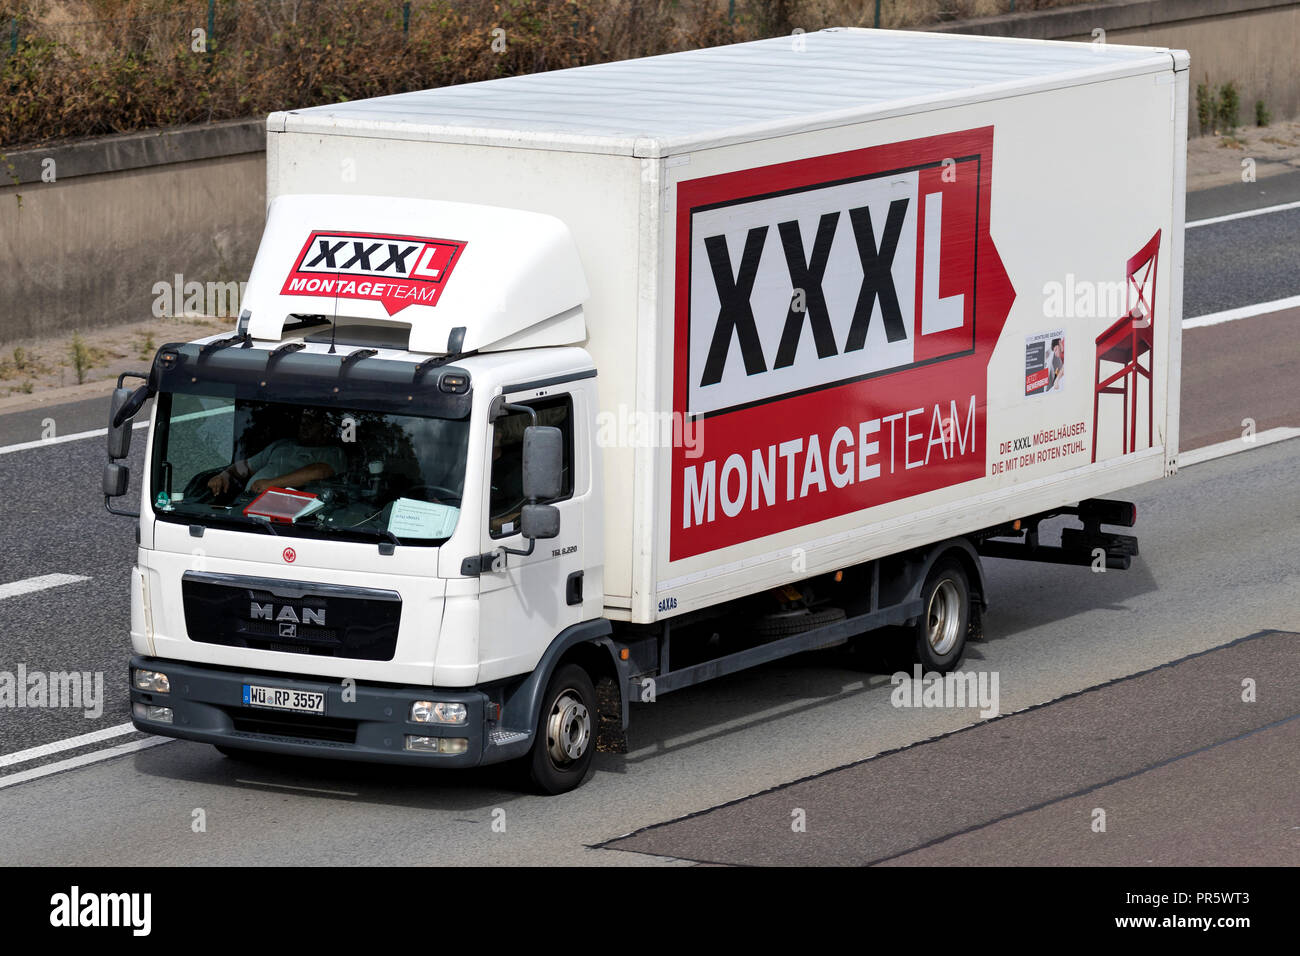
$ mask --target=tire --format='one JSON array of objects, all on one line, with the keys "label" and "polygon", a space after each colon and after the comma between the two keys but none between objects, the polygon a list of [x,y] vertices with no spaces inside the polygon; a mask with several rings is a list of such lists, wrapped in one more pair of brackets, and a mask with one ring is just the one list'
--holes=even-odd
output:
[{"label": "tire", "polygon": [[923,611],[910,631],[912,662],[920,664],[925,669],[942,673],[955,667],[964,653],[969,621],[970,605],[970,590],[967,576],[961,564],[955,559],[948,558],[938,561],[928,574],[921,592]]},{"label": "tire", "polygon": [[532,749],[527,760],[529,780],[535,789],[546,795],[557,795],[574,790],[583,782],[590,768],[595,751],[598,714],[595,690],[590,677],[584,669],[574,664],[562,666],[553,674],[544,697]]},{"label": "tire", "polygon": [[754,627],[755,633],[762,637],[773,638],[794,635],[845,619],[846,613],[842,608],[826,607],[817,609],[802,609],[790,612],[782,612],[766,615],[758,620]]}]

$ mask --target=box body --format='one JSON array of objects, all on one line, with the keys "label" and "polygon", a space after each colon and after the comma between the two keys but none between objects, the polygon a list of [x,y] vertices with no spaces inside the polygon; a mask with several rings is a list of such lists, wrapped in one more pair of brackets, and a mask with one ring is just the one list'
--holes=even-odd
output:
[{"label": "box body", "polygon": [[539,211],[562,218],[577,242],[591,294],[584,307],[600,397],[597,440],[603,457],[606,615],[644,623],[1151,480],[1177,468],[1187,55],[1160,50],[869,31],[829,32],[273,115],[268,122],[268,193],[344,193],[442,199]]}]

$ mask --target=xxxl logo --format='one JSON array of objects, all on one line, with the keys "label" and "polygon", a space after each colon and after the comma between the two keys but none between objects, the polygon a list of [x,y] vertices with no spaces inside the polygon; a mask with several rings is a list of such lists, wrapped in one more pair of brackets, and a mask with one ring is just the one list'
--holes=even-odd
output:
[{"label": "xxxl logo", "polygon": [[981,477],[985,463],[988,364],[1015,295],[988,232],[992,170],[993,128],[982,128],[684,181],[678,184],[673,410],[679,414],[714,418],[701,453],[687,460],[678,448],[673,451],[670,555],[674,561]]},{"label": "xxxl logo", "polygon": [[381,302],[390,315],[410,305],[435,305],[466,244],[462,241],[391,235],[314,231],[308,238],[284,284],[282,294],[365,299]]},{"label": "xxxl logo", "polygon": [[691,211],[690,414],[709,414],[795,392],[896,369],[973,348],[976,209],[978,184],[977,157],[938,159],[929,165],[746,199]]}]

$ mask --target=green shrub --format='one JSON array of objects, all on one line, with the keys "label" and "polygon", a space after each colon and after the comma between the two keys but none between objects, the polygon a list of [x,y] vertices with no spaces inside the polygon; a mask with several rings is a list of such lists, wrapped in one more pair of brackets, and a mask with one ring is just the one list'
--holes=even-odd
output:
[{"label": "green shrub", "polygon": [[1196,104],[1199,127],[1202,134],[1214,133],[1219,107],[1218,100],[1212,87],[1207,83],[1198,83],[1196,90]]},{"label": "green shrub", "polygon": [[1240,109],[1240,101],[1239,94],[1234,83],[1230,81],[1220,88],[1218,108],[1218,117],[1224,130],[1231,130],[1240,125],[1239,113]]},{"label": "green shrub", "polygon": [[1263,100],[1260,99],[1255,102],[1255,121],[1257,126],[1262,127],[1266,127],[1270,125],[1272,119],[1271,114],[1267,109]]},{"label": "green shrub", "polygon": [[69,352],[76,375],[78,384],[84,384],[87,373],[92,365],[92,352],[79,333],[75,333],[69,347]]}]

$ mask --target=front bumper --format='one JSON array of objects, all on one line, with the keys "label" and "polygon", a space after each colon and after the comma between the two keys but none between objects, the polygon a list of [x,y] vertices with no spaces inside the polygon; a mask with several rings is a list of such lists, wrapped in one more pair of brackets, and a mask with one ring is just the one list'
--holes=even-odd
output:
[{"label": "front bumper", "polygon": [[[448,767],[471,767],[508,756],[497,751],[484,760],[486,748],[488,696],[480,690],[366,685],[255,671],[244,671],[138,656],[131,658],[130,667],[166,672],[172,689],[166,694],[137,690],[128,672],[133,726],[144,732],[225,746],[285,754],[388,763]],[[244,705],[243,688],[246,683],[325,694],[325,712],[321,716]],[[429,699],[463,703],[468,711],[465,723],[456,725],[415,723],[408,720],[412,702]],[[407,735],[468,739],[465,753],[435,753],[405,749]],[[167,707],[174,711],[171,724],[137,716],[135,703]]]}]

